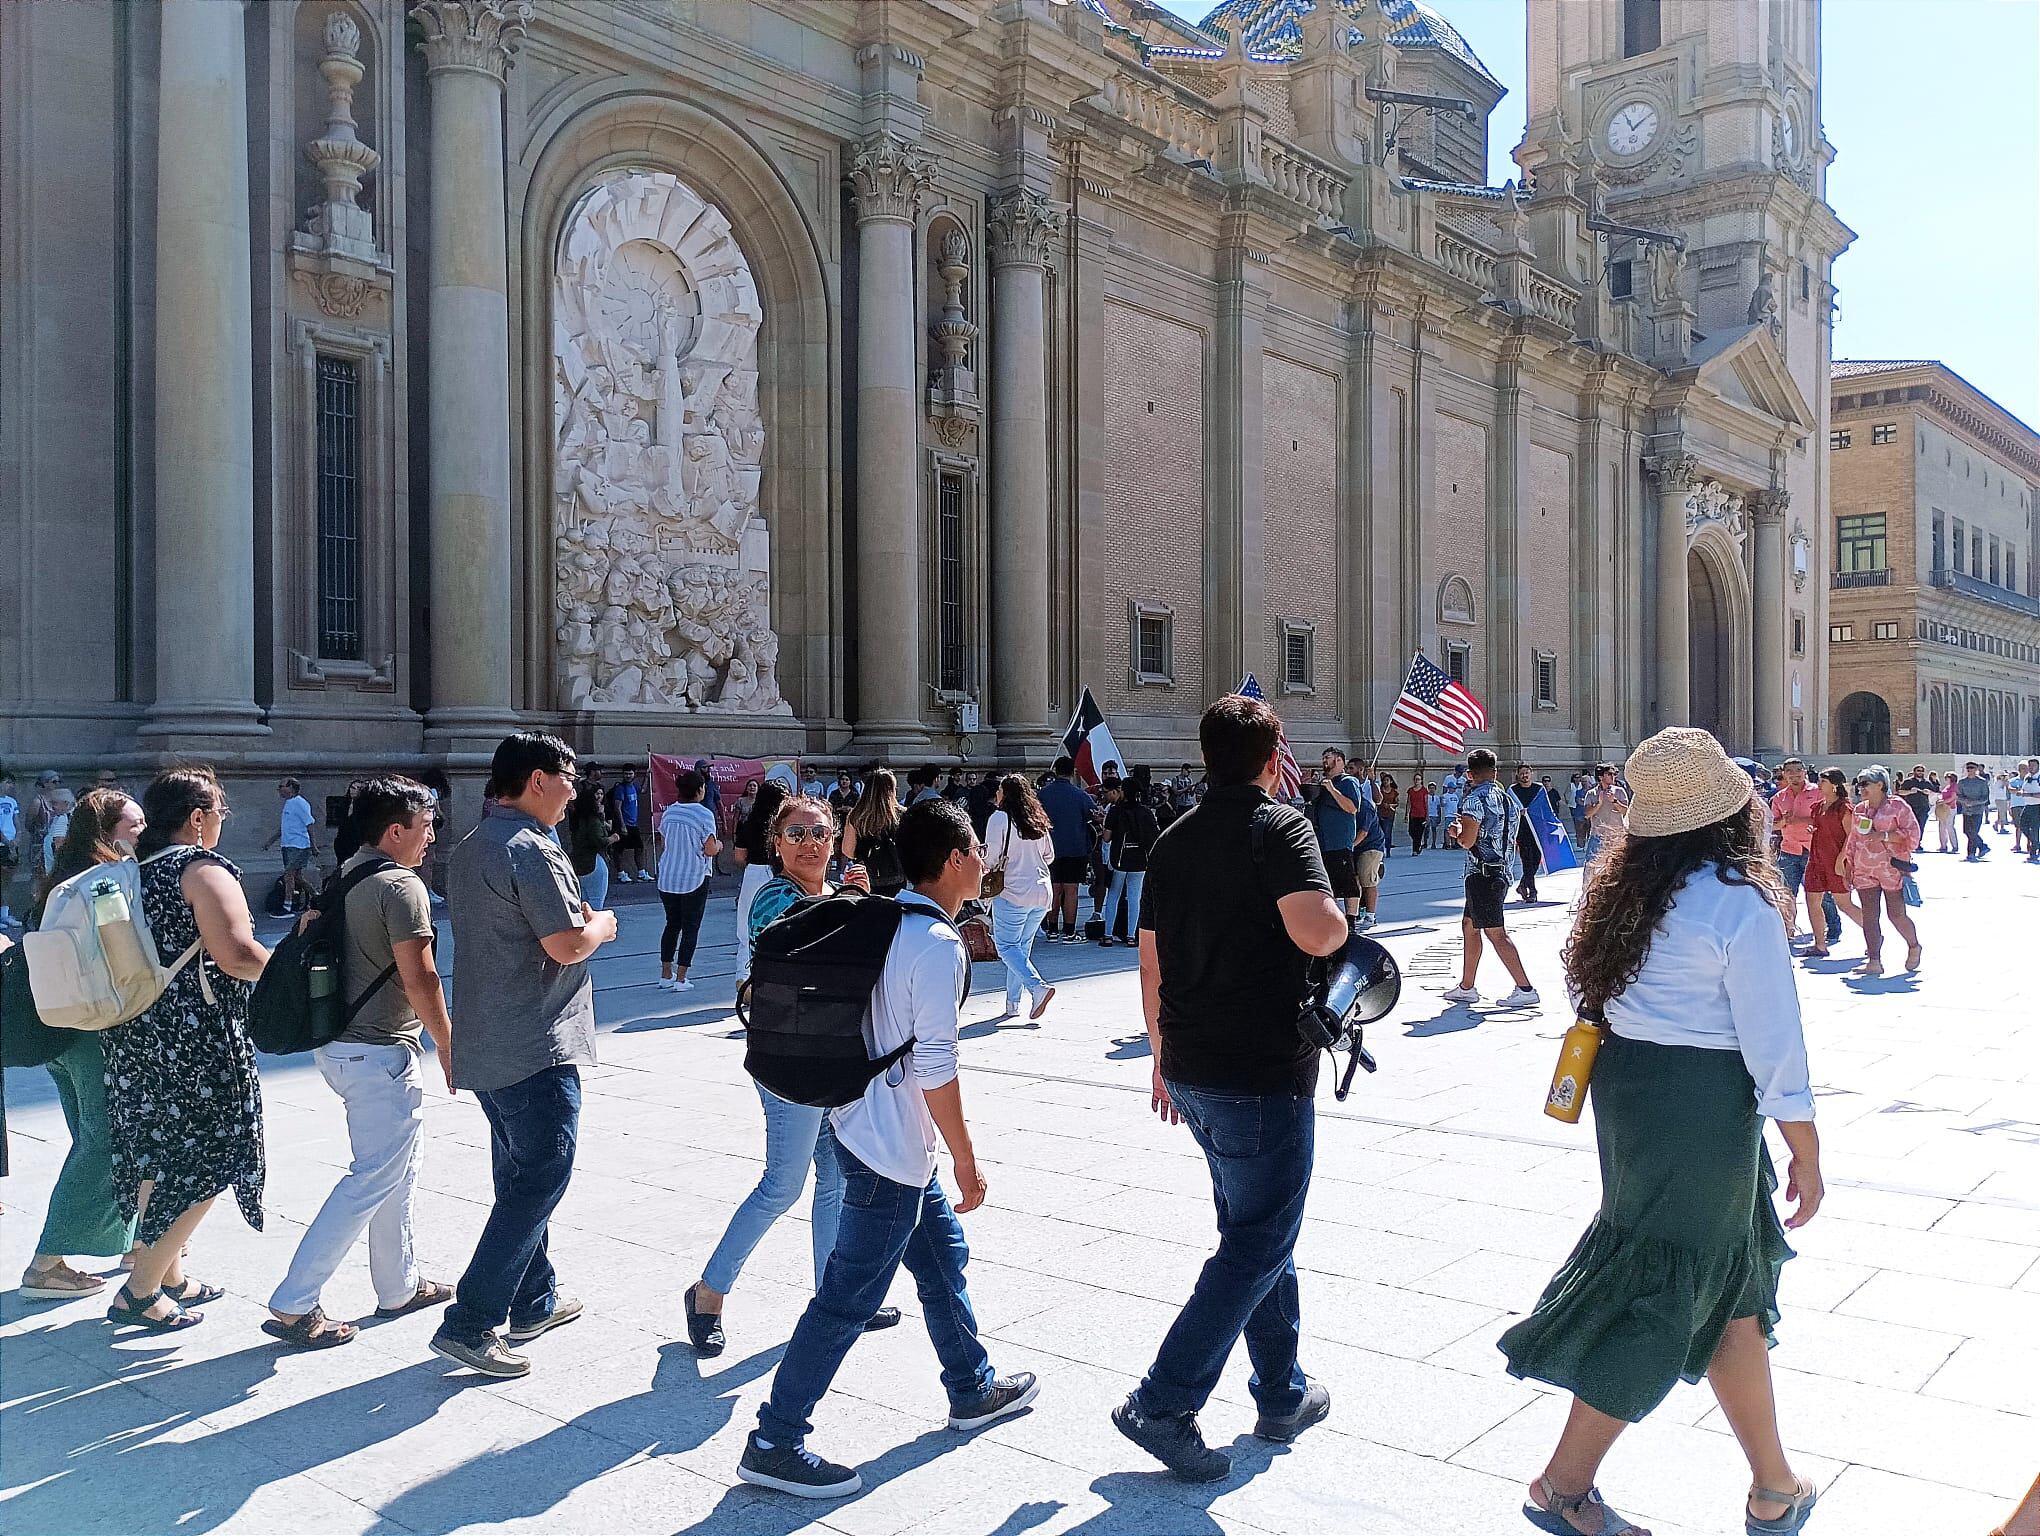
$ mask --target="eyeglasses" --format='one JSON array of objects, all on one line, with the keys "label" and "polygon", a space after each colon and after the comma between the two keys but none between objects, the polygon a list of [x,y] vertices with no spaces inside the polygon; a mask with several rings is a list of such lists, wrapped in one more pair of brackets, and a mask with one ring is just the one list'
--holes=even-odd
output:
[{"label": "eyeglasses", "polygon": [[834,831],[833,825],[822,823],[809,824],[794,824],[781,828],[777,836],[783,841],[798,847],[806,842],[825,843],[833,841]]},{"label": "eyeglasses", "polygon": [[554,777],[570,785],[578,783],[583,776],[575,769],[563,769],[561,770],[547,770]]}]

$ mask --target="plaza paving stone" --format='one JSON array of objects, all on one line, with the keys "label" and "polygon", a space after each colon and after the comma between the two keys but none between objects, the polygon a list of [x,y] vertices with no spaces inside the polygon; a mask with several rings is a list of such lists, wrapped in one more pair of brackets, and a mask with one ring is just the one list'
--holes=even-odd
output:
[{"label": "plaza paving stone", "polygon": [[[991,1199],[969,1218],[973,1299],[997,1364],[1042,1375],[1035,1409],[970,1437],[952,1434],[910,1282],[894,1288],[907,1323],[859,1343],[817,1415],[816,1448],[862,1467],[867,1491],[851,1501],[811,1505],[735,1483],[734,1462],[812,1282],[804,1208],[774,1227],[730,1299],[728,1354],[702,1362],[680,1340],[679,1296],[758,1170],[763,1133],[732,1013],[733,917],[727,897],[713,903],[694,994],[655,989],[658,918],[648,888],[617,895],[623,934],[596,962],[602,1065],[588,1072],[578,1172],[554,1223],[554,1260],[587,1316],[533,1344],[528,1379],[487,1384],[429,1354],[430,1316],[374,1323],[344,1350],[290,1355],[258,1332],[267,1295],[348,1154],[340,1107],[305,1059],[263,1061],[270,1157],[266,1232],[217,1209],[195,1242],[192,1271],[229,1288],[203,1327],[173,1338],[114,1337],[92,1301],[37,1306],[0,1292],[0,1526],[13,1536],[85,1532],[483,1532],[1061,1536],[1292,1532],[1477,1536],[1528,1529],[1515,1510],[1564,1418],[1564,1397],[1507,1375],[1493,1344],[1575,1242],[1598,1197],[1592,1134],[1538,1113],[1565,1016],[1558,958],[1575,877],[1548,880],[1545,905],[1511,912],[1544,1007],[1522,1013],[1444,1003],[1457,961],[1457,856],[1392,859],[1381,934],[1407,973],[1401,1007],[1369,1036],[1382,1068],[1341,1105],[1321,1095],[1318,1172],[1300,1247],[1307,1367],[1333,1389],[1333,1417],[1288,1448],[1253,1441],[1242,1351],[1202,1419],[1211,1440],[1235,1447],[1235,1476],[1204,1488],[1174,1483],[1118,1436],[1105,1417],[1146,1366],[1212,1242],[1209,1183],[1191,1140],[1147,1113],[1148,1061],[1130,952],[1043,946],[1039,961],[1061,990],[1041,1028],[999,1019],[1001,968],[981,965],[966,1015],[964,1093]],[[1862,982],[1848,956],[1801,967],[1829,1190],[1785,1275],[1775,1364],[1784,1431],[1797,1465],[1827,1488],[1814,1528],[1845,1536],[1938,1536],[1987,1530],[2040,1466],[2040,1031],[2021,957],[2040,913],[2040,873],[2000,856],[1980,867],[1927,858],[1923,974]],[[1737,1531],[1745,1467],[1709,1393],[1684,1384],[1611,1454],[1601,1480],[1616,1505],[1665,1536]],[[431,1093],[417,1230],[429,1273],[457,1277],[487,1210],[487,1131],[471,1097]],[[0,1272],[25,1265],[65,1137],[46,1074],[14,1071],[7,1079],[13,1165],[0,1232]],[[335,1317],[371,1312],[364,1251],[357,1249],[325,1296]]]}]

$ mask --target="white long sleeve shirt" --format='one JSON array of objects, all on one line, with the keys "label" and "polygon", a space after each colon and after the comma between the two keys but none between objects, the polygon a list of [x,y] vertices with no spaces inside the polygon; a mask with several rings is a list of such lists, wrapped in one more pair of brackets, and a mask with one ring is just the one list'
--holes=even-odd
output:
[{"label": "white long sleeve shirt", "polygon": [[1034,840],[1021,836],[1004,810],[995,810],[989,819],[984,842],[988,869],[1003,868],[1005,875],[1002,897],[1019,906],[1045,909],[1051,905],[1052,893],[1049,867],[1054,857],[1052,837],[1046,833]]},{"label": "white long sleeve shirt", "polygon": [[1754,886],[1723,884],[1712,863],[1692,873],[1660,924],[1638,978],[1605,1008],[1610,1029],[1628,1040],[1740,1052],[1756,1085],[1759,1113],[1778,1121],[1811,1121],[1815,1115],[1794,970],[1781,914]]},{"label": "white long sleeve shirt", "polygon": [[936,1172],[937,1131],[922,1092],[952,1082],[957,1074],[959,1007],[969,976],[969,958],[961,936],[935,903],[909,888],[897,897],[904,913],[877,986],[865,1028],[867,1049],[877,1058],[913,1039],[912,1055],[872,1080],[861,1100],[831,1111],[832,1126],[840,1143],[882,1177],[915,1189],[925,1188]]}]

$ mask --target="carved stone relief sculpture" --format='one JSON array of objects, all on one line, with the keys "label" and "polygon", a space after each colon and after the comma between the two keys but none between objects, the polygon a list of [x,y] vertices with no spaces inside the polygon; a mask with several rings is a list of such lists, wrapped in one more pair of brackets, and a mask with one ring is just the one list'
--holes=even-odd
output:
[{"label": "carved stone relief sculpture", "polygon": [[1708,525],[1719,525],[1735,544],[1740,546],[1745,535],[1744,510],[1745,497],[1708,478],[1695,486],[1685,505],[1687,534],[1689,543]]},{"label": "carved stone relief sculpture", "polygon": [[758,506],[765,437],[758,396],[757,343],[763,313],[751,273],[725,215],[670,174],[638,172],[606,179],[581,199],[560,242],[554,294],[554,532],[557,545],[556,642],[562,707],[633,706],[789,716],[777,683],[778,639],[771,626],[769,533]]}]

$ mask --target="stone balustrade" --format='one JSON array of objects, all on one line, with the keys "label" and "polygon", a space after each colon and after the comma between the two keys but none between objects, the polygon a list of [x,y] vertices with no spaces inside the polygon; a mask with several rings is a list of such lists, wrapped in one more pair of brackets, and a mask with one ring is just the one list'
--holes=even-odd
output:
[{"label": "stone balustrade", "polygon": [[1434,251],[1436,260],[1449,276],[1473,286],[1485,294],[1493,291],[1496,272],[1496,259],[1493,254],[1443,228],[1435,231]]},{"label": "stone balustrade", "polygon": [[1259,141],[1258,169],[1261,179],[1276,192],[1309,210],[1320,224],[1337,222],[1346,178],[1328,164],[1264,134]]},{"label": "stone balustrade", "polygon": [[1525,303],[1530,314],[1564,328],[1570,334],[1575,334],[1580,299],[1577,294],[1552,278],[1532,271],[1529,275],[1525,291]]},{"label": "stone balustrade", "polygon": [[1170,83],[1121,74],[1108,83],[1102,95],[1104,105],[1135,129],[1162,142],[1167,149],[1184,158],[1211,160],[1217,152],[1219,137],[1216,118],[1186,98]]}]

